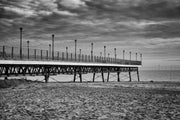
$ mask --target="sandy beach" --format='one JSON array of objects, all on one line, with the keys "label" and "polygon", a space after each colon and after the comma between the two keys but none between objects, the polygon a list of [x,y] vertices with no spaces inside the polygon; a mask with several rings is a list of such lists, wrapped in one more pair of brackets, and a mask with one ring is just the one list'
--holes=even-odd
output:
[{"label": "sandy beach", "polygon": [[87,82],[85,83],[49,83],[47,84],[43,83],[29,82],[29,83],[19,85],[15,87],[0,89],[0,119],[5,120],[5,119],[12,120],[122,120],[176,120],[180,119],[180,83],[176,82],[135,82],[129,83],[131,82],[114,82],[104,83],[100,82],[92,83]]}]

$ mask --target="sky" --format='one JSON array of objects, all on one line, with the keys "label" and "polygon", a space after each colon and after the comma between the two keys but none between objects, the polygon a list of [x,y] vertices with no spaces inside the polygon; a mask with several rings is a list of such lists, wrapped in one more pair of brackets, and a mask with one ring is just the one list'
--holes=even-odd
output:
[{"label": "sky", "polygon": [[74,40],[77,39],[78,50],[81,49],[83,54],[90,54],[91,44],[93,41],[94,45],[94,54],[99,55],[103,50],[103,46],[107,46],[107,53],[110,53],[111,57],[114,57],[114,48],[117,48],[117,57],[122,59],[122,51],[126,49],[126,59],[129,59],[129,52],[132,51],[132,59],[135,59],[135,53],[138,52],[138,60],[141,52],[143,55],[143,69],[150,69],[159,66],[168,68],[172,67],[180,69],[180,0],[0,0],[0,45],[19,46],[19,28],[23,27],[23,47],[27,46],[27,40],[29,40],[31,48],[48,49],[48,46],[51,42],[51,35],[55,33],[55,50],[64,52],[67,45],[69,52],[74,52]]}]

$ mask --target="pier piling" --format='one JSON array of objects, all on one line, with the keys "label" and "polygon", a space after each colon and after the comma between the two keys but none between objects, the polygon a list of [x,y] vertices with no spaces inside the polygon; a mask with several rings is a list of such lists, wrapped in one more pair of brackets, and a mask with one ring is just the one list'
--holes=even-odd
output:
[{"label": "pier piling", "polygon": [[120,82],[120,72],[118,70],[117,75],[117,81]]},{"label": "pier piling", "polygon": [[131,76],[131,71],[129,67],[129,82],[131,82],[132,81]]},{"label": "pier piling", "polygon": [[107,82],[109,82],[109,78],[110,72],[108,69],[107,80]]},{"label": "pier piling", "polygon": [[96,73],[94,71],[93,76],[93,83],[95,80],[95,75]]},{"label": "pier piling", "polygon": [[140,82],[139,73],[138,67],[137,69],[137,74],[138,82]]}]

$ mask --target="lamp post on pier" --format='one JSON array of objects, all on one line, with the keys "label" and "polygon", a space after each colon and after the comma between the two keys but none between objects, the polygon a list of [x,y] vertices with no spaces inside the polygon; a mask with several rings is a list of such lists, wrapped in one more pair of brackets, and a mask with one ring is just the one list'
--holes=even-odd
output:
[{"label": "lamp post on pier", "polygon": [[66,54],[68,54],[68,47],[66,47]]},{"label": "lamp post on pier", "polygon": [[117,56],[116,52],[116,48],[114,48],[114,50],[115,60],[116,62],[116,56]]},{"label": "lamp post on pier", "polygon": [[23,28],[21,26],[20,28],[20,59],[22,59],[22,32]]},{"label": "lamp post on pier", "polygon": [[93,61],[93,43],[91,43],[91,61]]},{"label": "lamp post on pier", "polygon": [[52,60],[54,60],[54,34],[52,34]]},{"label": "lamp post on pier", "polygon": [[27,48],[28,58],[29,60],[29,43],[31,42],[27,41]]},{"label": "lamp post on pier", "polygon": [[81,49],[79,49],[79,62],[81,59]]},{"label": "lamp post on pier", "polygon": [[75,40],[75,62],[76,60],[76,54],[77,44],[77,40]]},{"label": "lamp post on pier", "polygon": [[68,61],[68,47],[66,47],[66,58]]},{"label": "lamp post on pier", "polygon": [[104,59],[106,56],[106,46],[104,46]]},{"label": "lamp post on pier", "polygon": [[102,59],[102,52],[100,52],[100,62]]},{"label": "lamp post on pier", "polygon": [[136,62],[137,60],[137,52],[136,54]]},{"label": "lamp post on pier", "polygon": [[108,53],[108,59],[110,57],[110,53]]},{"label": "lamp post on pier", "polygon": [[49,59],[51,59],[51,44],[49,44]]},{"label": "lamp post on pier", "polygon": [[123,50],[123,61],[125,58],[125,50]]},{"label": "lamp post on pier", "polygon": [[81,57],[81,49],[79,49],[79,54]]},{"label": "lamp post on pier", "polygon": [[[131,52],[129,52],[130,56],[130,59],[129,64],[131,64]],[[131,80],[130,79],[130,81],[131,81]]]}]

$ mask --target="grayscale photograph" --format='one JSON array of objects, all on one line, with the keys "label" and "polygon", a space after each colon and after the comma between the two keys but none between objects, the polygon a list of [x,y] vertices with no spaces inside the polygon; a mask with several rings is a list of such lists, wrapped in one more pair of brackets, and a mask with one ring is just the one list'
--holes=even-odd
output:
[{"label": "grayscale photograph", "polygon": [[180,120],[180,0],[0,0],[0,120]]}]

